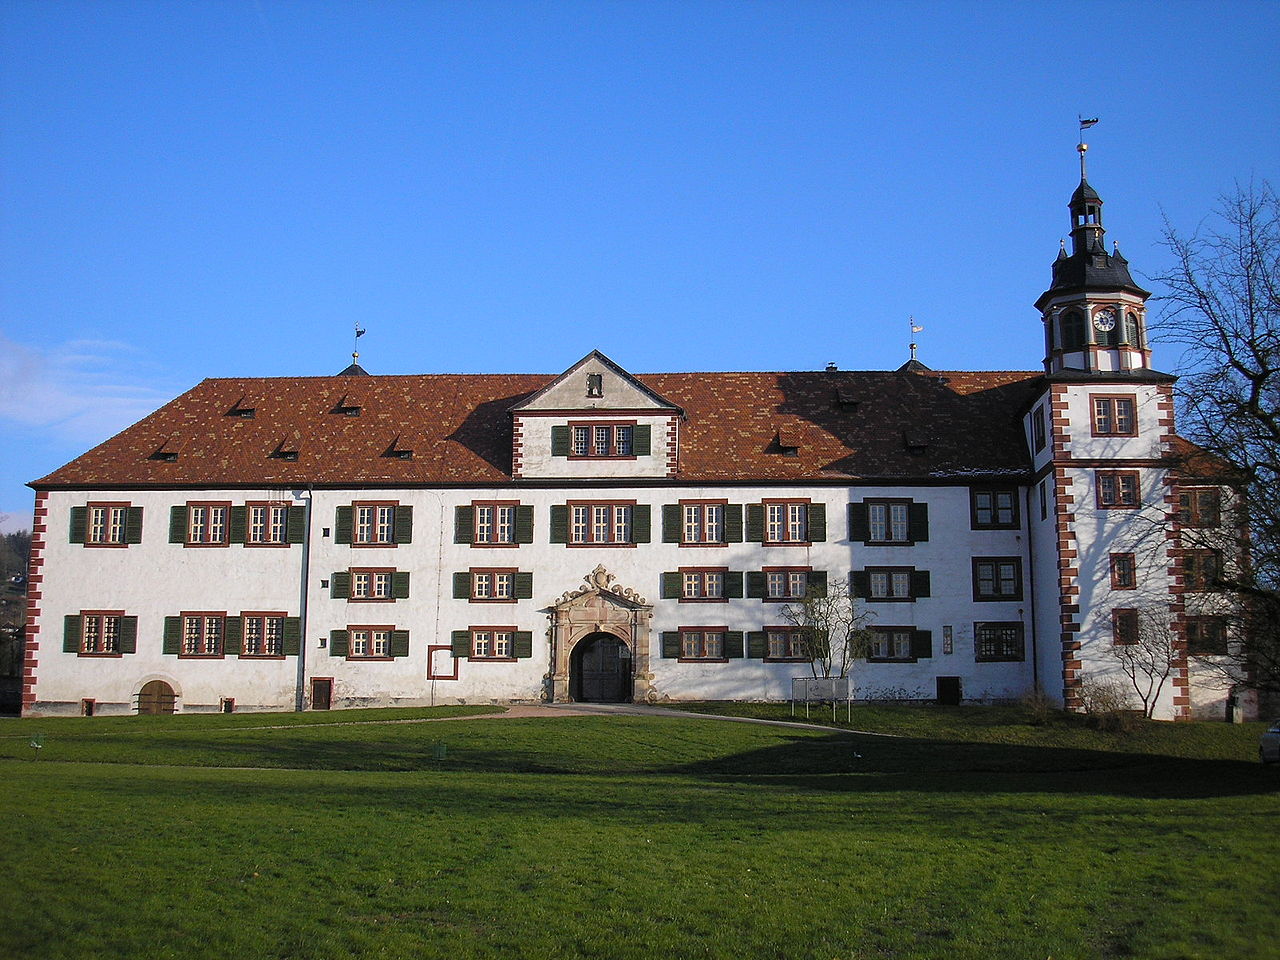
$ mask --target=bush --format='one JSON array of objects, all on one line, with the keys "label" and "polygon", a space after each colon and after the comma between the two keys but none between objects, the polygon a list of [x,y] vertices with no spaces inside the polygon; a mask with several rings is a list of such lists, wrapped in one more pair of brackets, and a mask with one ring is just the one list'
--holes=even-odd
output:
[{"label": "bush", "polygon": [[1020,705],[1026,711],[1028,724],[1034,726],[1042,726],[1048,724],[1053,717],[1059,712],[1052,700],[1043,691],[1037,690],[1023,696],[1020,701]]},{"label": "bush", "polygon": [[1136,717],[1130,707],[1129,687],[1119,678],[1087,675],[1081,679],[1081,692],[1085,713],[1097,729],[1124,732],[1132,731],[1136,726]]}]

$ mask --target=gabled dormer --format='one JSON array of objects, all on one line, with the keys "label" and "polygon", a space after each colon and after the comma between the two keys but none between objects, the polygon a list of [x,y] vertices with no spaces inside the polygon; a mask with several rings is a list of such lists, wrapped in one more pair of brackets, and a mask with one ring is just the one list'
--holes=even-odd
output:
[{"label": "gabled dormer", "polygon": [[671,476],[677,471],[679,423],[684,412],[598,351],[591,352],[539,391],[510,409],[513,421],[513,477],[527,479],[650,478]]}]

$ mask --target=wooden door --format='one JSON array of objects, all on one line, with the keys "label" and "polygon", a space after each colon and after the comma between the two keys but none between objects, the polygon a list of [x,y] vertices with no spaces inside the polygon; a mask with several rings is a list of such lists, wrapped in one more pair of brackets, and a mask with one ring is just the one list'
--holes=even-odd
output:
[{"label": "wooden door", "polygon": [[327,678],[312,678],[312,691],[311,701],[313,710],[329,710],[331,706],[331,696],[332,680]]},{"label": "wooden door", "polygon": [[144,684],[138,695],[138,706],[137,711],[139,715],[175,714],[176,710],[176,696],[171,686],[163,680],[153,680]]},{"label": "wooden door", "polygon": [[941,705],[960,705],[962,699],[961,680],[957,677],[937,677],[936,681],[937,689],[937,703]]},{"label": "wooden door", "polygon": [[579,692],[577,699],[586,702],[623,702],[630,698],[630,662],[624,642],[610,635],[599,634],[584,640],[576,654]]}]

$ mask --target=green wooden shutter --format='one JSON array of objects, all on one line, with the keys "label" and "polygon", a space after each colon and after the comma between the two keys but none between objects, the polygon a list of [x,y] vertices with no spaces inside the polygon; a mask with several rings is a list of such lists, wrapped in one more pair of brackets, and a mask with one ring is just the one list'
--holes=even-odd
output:
[{"label": "green wooden shutter", "polygon": [[649,456],[651,453],[651,424],[637,424],[633,429],[633,453],[637,456]]},{"label": "green wooden shutter", "polygon": [[531,572],[517,572],[514,577],[514,596],[518,599],[531,599],[533,591],[533,580],[534,574]]},{"label": "green wooden shutter", "polygon": [[647,543],[651,541],[651,523],[650,504],[638,504],[632,507],[631,542],[636,543]]},{"label": "green wooden shutter", "polygon": [[349,571],[339,571],[333,573],[331,577],[331,597],[335,599],[348,599],[350,596],[351,575]]},{"label": "green wooden shutter", "polygon": [[82,617],[78,615],[65,615],[64,620],[64,636],[63,653],[79,653],[83,634]]},{"label": "green wooden shutter", "polygon": [[406,571],[396,571],[392,573],[391,591],[393,599],[407,599],[410,595],[410,572]]},{"label": "green wooden shutter", "polygon": [[746,509],[746,529],[745,538],[747,542],[763,543],[765,534],[764,506],[760,504],[747,504]]},{"label": "green wooden shutter", "polygon": [[285,617],[283,624],[283,652],[285,656],[299,656],[301,647],[301,619],[297,617]]},{"label": "green wooden shutter", "polygon": [[667,631],[661,633],[661,658],[678,659],[681,653],[681,639],[678,631]]},{"label": "green wooden shutter", "polygon": [[183,618],[179,616],[165,616],[164,621],[162,648],[162,653],[166,655],[177,655],[181,653],[181,648],[183,632]]},{"label": "green wooden shutter", "polygon": [[126,544],[137,544],[142,542],[143,507],[139,506],[131,506],[126,509],[125,540]]},{"label": "green wooden shutter", "polygon": [[532,505],[518,505],[515,510],[514,539],[517,544],[533,543],[534,517],[534,509]]},{"label": "green wooden shutter", "polygon": [[562,504],[550,506],[550,530],[549,543],[567,543],[569,532],[569,506]]},{"label": "green wooden shutter", "polygon": [[82,544],[86,542],[87,519],[87,507],[72,507],[70,517],[69,542],[75,544]]},{"label": "green wooden shutter", "polygon": [[349,506],[341,506],[336,508],[336,514],[334,536],[334,543],[339,544],[348,544],[352,543],[353,523],[353,508]]},{"label": "green wooden shutter", "polygon": [[241,544],[246,543],[247,523],[247,508],[243,506],[233,506],[230,511],[229,542]]},{"label": "green wooden shutter", "polygon": [[228,616],[225,621],[224,630],[224,651],[227,656],[238,655],[242,652],[243,618],[239,616]]},{"label": "green wooden shutter", "polygon": [[913,542],[927,542],[929,538],[928,523],[928,503],[914,503],[908,504],[908,537]]},{"label": "green wooden shutter", "polygon": [[121,654],[135,654],[137,647],[137,634],[138,618],[134,616],[121,616],[120,621],[119,650]]},{"label": "green wooden shutter", "polygon": [[471,595],[472,579],[471,573],[467,571],[454,572],[452,579],[452,596],[456,599],[469,599]]},{"label": "green wooden shutter", "polygon": [[911,583],[911,595],[913,599],[929,597],[931,594],[931,581],[929,571],[923,570],[913,570],[910,575]]},{"label": "green wooden shutter", "polygon": [[869,523],[869,508],[865,502],[848,504],[848,517],[849,539],[854,542],[866,543],[870,538]]},{"label": "green wooden shutter", "polygon": [[471,636],[469,631],[465,630],[456,630],[451,632],[451,639],[452,655],[456,658],[460,659],[469,657],[471,650]]},{"label": "green wooden shutter", "polygon": [[474,540],[474,506],[467,505],[455,507],[455,520],[454,543],[469,544]]},{"label": "green wooden shutter", "polygon": [[932,658],[932,636],[931,631],[925,630],[912,630],[911,651],[913,658],[920,659]]},{"label": "green wooden shutter", "polygon": [[185,543],[187,530],[187,507],[184,505],[172,506],[170,512],[169,543]]},{"label": "green wooden shutter", "polygon": [[746,594],[748,598],[757,598],[761,599],[765,598],[767,590],[767,582],[765,573],[762,571],[750,571],[746,573]]},{"label": "green wooden shutter", "polygon": [[413,537],[413,506],[402,505],[395,508],[394,523],[394,542],[398,544],[411,544]]},{"label": "green wooden shutter", "polygon": [[330,631],[329,648],[329,654],[333,657],[341,657],[345,658],[348,654],[349,648],[349,631],[342,629],[335,629]]},{"label": "green wooden shutter", "polygon": [[392,630],[390,633],[390,655],[394,658],[407,657],[409,653],[409,642],[410,636],[408,630]]},{"label": "green wooden shutter", "polygon": [[807,575],[807,592],[814,597],[822,598],[828,596],[828,582],[827,571],[823,570],[810,570]]},{"label": "green wooden shutter", "polygon": [[812,542],[825,542],[827,538],[826,511],[825,504],[819,503],[810,503],[807,510],[808,540]]},{"label": "green wooden shutter", "polygon": [[552,425],[551,430],[551,456],[556,457],[568,457],[570,452],[570,428],[566,425]]},{"label": "green wooden shutter", "polygon": [[306,529],[306,508],[302,506],[290,506],[287,511],[286,526],[286,541],[291,544],[298,544],[304,542]]},{"label": "green wooden shutter", "polygon": [[683,595],[683,578],[681,573],[677,571],[666,571],[661,574],[661,584],[660,597],[665,599],[678,598]]},{"label": "green wooden shutter", "polygon": [[662,504],[662,542],[671,543],[680,543],[682,538],[682,507],[678,504]]},{"label": "green wooden shutter", "polygon": [[724,594],[726,598],[743,598],[744,578],[742,571],[729,571],[724,573]]},{"label": "green wooden shutter", "polygon": [[765,659],[768,651],[768,637],[766,631],[751,631],[746,634],[747,648],[746,656],[751,659]]},{"label": "green wooden shutter", "polygon": [[856,570],[851,572],[850,576],[851,592],[855,598],[870,599],[870,576],[868,571],[864,570]]},{"label": "green wooden shutter", "polygon": [[744,635],[742,631],[725,631],[723,641],[723,656],[727,659],[741,659],[744,655]]},{"label": "green wooden shutter", "polygon": [[515,631],[513,637],[513,651],[516,659],[532,658],[532,631]]},{"label": "green wooden shutter", "polygon": [[724,508],[724,534],[726,542],[742,542],[744,533],[743,518],[743,504],[726,504]]}]

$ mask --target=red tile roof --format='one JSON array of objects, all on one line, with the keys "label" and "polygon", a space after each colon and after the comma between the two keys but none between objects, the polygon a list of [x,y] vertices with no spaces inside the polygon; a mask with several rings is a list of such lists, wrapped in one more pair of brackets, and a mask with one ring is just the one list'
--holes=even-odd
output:
[{"label": "red tile roof", "polygon": [[[207,379],[154,413],[32,485],[36,487],[181,485],[222,486],[494,485],[511,482],[511,407],[554,379],[553,375],[472,375],[369,376],[356,383],[340,378]],[[637,380],[686,411],[681,429],[679,482],[939,480],[1026,472],[1029,463],[1019,417],[1042,383],[1038,372],[851,372],[639,374]],[[340,409],[357,405],[358,417]],[[409,460],[395,454],[411,449]]]}]

